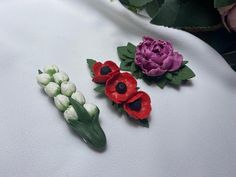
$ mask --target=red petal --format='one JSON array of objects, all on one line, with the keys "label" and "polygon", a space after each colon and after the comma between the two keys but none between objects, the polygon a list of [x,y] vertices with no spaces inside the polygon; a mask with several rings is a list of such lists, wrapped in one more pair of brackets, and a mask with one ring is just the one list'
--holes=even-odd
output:
[{"label": "red petal", "polygon": [[[136,119],[143,120],[143,119],[147,119],[151,111],[151,103],[150,105],[151,101],[150,98],[148,94],[142,91],[138,91],[136,95],[129,99],[124,105],[124,109],[128,114],[130,116]],[[141,109],[138,111],[137,111],[130,109],[129,104],[137,100],[137,99],[141,99],[142,103],[141,104]]]}]

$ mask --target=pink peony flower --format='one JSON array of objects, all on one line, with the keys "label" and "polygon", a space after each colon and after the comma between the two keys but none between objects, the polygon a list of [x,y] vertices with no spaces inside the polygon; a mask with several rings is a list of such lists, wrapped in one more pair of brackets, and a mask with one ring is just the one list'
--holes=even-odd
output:
[{"label": "pink peony flower", "polygon": [[223,23],[228,30],[231,31],[235,31],[236,33],[236,3],[233,4],[228,6],[227,6],[219,8],[218,9],[219,13],[220,12],[222,19]]},{"label": "pink peony flower", "polygon": [[138,45],[136,49],[135,60],[135,64],[139,66],[144,74],[148,76],[160,76],[164,74],[168,71],[172,72],[178,70],[181,66],[183,59],[182,55],[177,52],[174,52],[172,44],[166,41],[160,40],[156,40],[150,37],[143,37],[143,42],[142,42]]}]

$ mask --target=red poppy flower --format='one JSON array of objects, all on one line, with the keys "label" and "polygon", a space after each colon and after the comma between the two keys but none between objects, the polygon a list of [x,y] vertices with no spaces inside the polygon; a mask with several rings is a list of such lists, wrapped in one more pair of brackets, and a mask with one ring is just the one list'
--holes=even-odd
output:
[{"label": "red poppy flower", "polygon": [[151,109],[151,102],[150,98],[148,94],[142,91],[139,91],[139,92],[127,101],[124,105],[124,109],[128,114],[130,117],[141,120],[146,119],[147,119],[150,113]]},{"label": "red poppy flower", "polygon": [[127,73],[118,73],[114,75],[109,79],[107,80],[105,88],[105,93],[109,99],[111,99],[113,102],[118,103],[118,104],[126,101],[131,97],[137,92],[137,82],[135,78],[130,74],[126,72]]},{"label": "red poppy flower", "polygon": [[111,61],[107,61],[103,64],[100,62],[96,62],[93,66],[93,72],[94,74],[93,81],[97,83],[104,83],[111,77],[116,73],[120,71],[119,67],[113,62]]}]

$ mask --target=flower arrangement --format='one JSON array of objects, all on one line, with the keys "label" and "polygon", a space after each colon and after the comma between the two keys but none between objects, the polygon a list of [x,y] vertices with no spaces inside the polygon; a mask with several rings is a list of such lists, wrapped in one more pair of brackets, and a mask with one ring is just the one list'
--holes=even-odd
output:
[{"label": "flower arrangement", "polygon": [[147,36],[143,37],[143,41],[139,43],[137,47],[129,42],[126,46],[121,46],[117,48],[117,51],[121,62],[120,66],[122,70],[131,72],[136,78],[141,78],[148,83],[156,83],[160,88],[164,88],[165,84],[170,84],[175,86],[179,86],[183,81],[186,81],[194,77],[195,75],[191,69],[186,65],[188,61],[183,61],[183,57],[179,52],[175,51],[171,43],[163,40],[157,40]]},{"label": "flower arrangement", "polygon": [[90,103],[86,103],[85,98],[81,92],[76,91],[76,87],[74,83],[70,82],[67,74],[63,72],[59,71],[58,67],[54,65],[49,65],[44,68],[43,72],[39,70],[36,78],[38,83],[44,90],[46,94],[50,97],[54,99],[55,106],[61,111],[62,111],[65,119],[69,126],[76,132],[81,136],[85,143],[89,144],[93,148],[98,150],[102,150],[106,145],[106,138],[104,133],[99,123],[98,117],[100,112],[97,106]]},{"label": "flower arrangement", "polygon": [[119,68],[114,62],[110,61],[106,61],[102,63],[92,59],[87,59],[88,66],[91,72],[92,78],[93,81],[99,85],[94,89],[94,90],[105,95],[111,100],[113,105],[122,113],[126,113],[129,117],[138,122],[142,125],[148,127],[148,118],[151,111],[151,100],[148,94],[142,91],[138,91],[136,79],[130,74],[126,72],[121,73]]}]

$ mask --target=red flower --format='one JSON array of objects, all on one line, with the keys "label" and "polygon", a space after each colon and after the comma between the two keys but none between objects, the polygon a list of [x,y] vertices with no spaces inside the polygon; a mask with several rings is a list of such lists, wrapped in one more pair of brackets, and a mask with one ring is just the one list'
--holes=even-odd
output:
[{"label": "red flower", "polygon": [[114,102],[119,104],[126,101],[131,97],[137,92],[137,82],[135,78],[130,74],[128,73],[116,73],[118,74],[112,75],[114,76],[107,80],[105,88],[105,93],[109,99],[110,99]]},{"label": "red flower", "polygon": [[139,92],[127,101],[124,105],[124,109],[128,114],[130,117],[141,120],[146,119],[147,119],[150,113],[151,109],[151,102],[150,98],[148,94],[142,91],[139,91]]},{"label": "red flower", "polygon": [[97,83],[104,83],[111,77],[116,73],[120,71],[119,67],[113,62],[111,61],[107,61],[103,64],[100,62],[96,62],[93,66],[93,72],[94,74],[93,81]]}]

